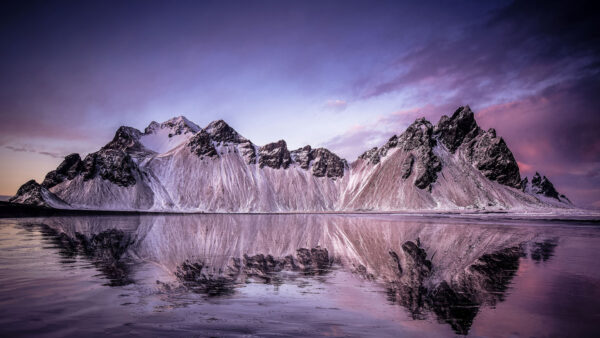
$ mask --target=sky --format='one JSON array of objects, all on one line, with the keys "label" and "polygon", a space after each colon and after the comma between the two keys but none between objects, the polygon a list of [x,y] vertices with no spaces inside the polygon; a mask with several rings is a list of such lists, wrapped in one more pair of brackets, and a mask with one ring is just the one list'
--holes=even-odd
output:
[{"label": "sky", "polygon": [[600,207],[600,17],[592,2],[515,1],[57,1],[22,1],[0,3],[0,171],[0,195],[13,195],[21,184],[34,177],[38,182],[68,154],[75,152],[85,155],[107,143],[121,124],[143,129],[153,120],[160,122],[181,114],[202,126],[220,118],[258,145],[285,139],[290,150],[304,145],[325,146],[351,162],[366,149],[383,144],[390,136],[402,133],[415,119],[424,116],[435,124],[443,114],[450,115],[460,105],[470,105],[482,129],[494,127],[512,149],[524,177],[540,171],[579,206]]}]

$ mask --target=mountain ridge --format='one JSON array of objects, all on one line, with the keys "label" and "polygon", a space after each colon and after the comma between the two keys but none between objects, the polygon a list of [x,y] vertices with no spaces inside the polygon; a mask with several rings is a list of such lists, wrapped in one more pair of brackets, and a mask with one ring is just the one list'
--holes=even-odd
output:
[{"label": "mountain ridge", "polygon": [[423,118],[418,119],[399,135],[393,135],[382,147],[369,149],[350,164],[328,149],[306,146],[290,151],[284,139],[258,147],[222,120],[214,120],[203,129],[183,116],[176,117],[159,124],[153,120],[144,131],[125,126],[119,127],[113,139],[98,151],[87,155],[83,160],[78,154],[71,154],[54,170],[48,173],[41,184],[29,181],[26,188],[12,198],[11,202],[59,207],[107,210],[121,210],[250,212],[379,210],[383,211],[432,209],[437,210],[476,209],[506,210],[536,208],[573,207],[569,199],[558,192],[545,176],[535,178],[529,188],[527,178],[522,179],[514,156],[502,138],[492,129],[485,131],[479,127],[469,106],[461,106],[450,116],[442,116],[436,126]]}]

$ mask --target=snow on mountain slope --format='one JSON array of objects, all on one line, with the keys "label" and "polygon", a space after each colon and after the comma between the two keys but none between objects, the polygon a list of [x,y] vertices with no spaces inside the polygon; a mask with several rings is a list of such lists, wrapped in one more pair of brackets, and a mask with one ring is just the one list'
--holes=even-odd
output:
[{"label": "snow on mountain slope", "polygon": [[[295,163],[286,168],[261,167],[255,163],[248,164],[237,145],[223,145],[216,148],[219,156],[211,157],[200,157],[189,151],[189,147],[181,147],[168,155],[158,156],[148,162],[147,168],[156,176],[170,198],[180,210],[189,211],[195,210],[218,211],[280,211],[301,210],[324,211],[334,209],[343,180],[334,180],[324,177],[316,177],[310,172],[301,168]],[[163,209],[167,207],[163,202],[156,200],[155,209]],[[199,182],[191,185],[190,182]]]},{"label": "snow on mountain slope", "polygon": [[[360,156],[358,160],[352,164],[349,184],[343,198],[343,208],[351,210],[392,210],[415,209],[438,209],[445,210],[461,208],[488,209],[502,210],[536,206],[540,204],[540,200],[519,190],[515,182],[521,183],[516,162],[507,148],[500,145],[503,141],[495,137],[495,133],[484,132],[479,129],[469,108],[465,107],[454,114],[452,118],[443,117],[437,127],[423,119],[418,119],[401,135],[392,137],[381,149],[372,149]],[[497,148],[501,148],[500,153],[494,156],[501,158],[485,166],[486,172],[477,168],[478,162],[473,160],[473,152],[494,153],[498,152]],[[441,134],[439,131],[444,123],[450,132]],[[485,148],[473,150],[473,144],[478,145],[486,143]],[[497,178],[509,186],[489,178]],[[454,133],[454,138],[447,137],[450,133]]]},{"label": "snow on mountain slope", "polygon": [[201,128],[183,116],[174,118],[160,124],[154,121],[145,129],[145,133],[139,139],[140,143],[146,148],[158,153],[163,153],[168,151],[189,140],[194,134],[198,132]]},{"label": "snow on mountain slope", "polygon": [[[383,147],[370,149],[350,165],[329,150],[307,146],[290,152],[284,140],[258,146],[238,133],[222,120],[213,121],[203,129],[181,116],[162,123],[153,122],[142,132],[132,127],[120,127],[112,141],[97,152],[89,154],[82,160],[78,154],[69,154],[57,169],[48,173],[41,187],[66,204],[61,207],[84,209],[123,210],[233,212],[343,211],[448,210],[462,209],[522,210],[573,206],[567,198],[557,192],[547,178],[534,177],[531,187],[527,188],[527,180],[522,181],[515,159],[503,140],[491,129],[485,132],[476,124],[473,113],[468,106],[457,109],[451,117],[443,116],[436,126],[423,119],[416,120],[403,134],[393,136]],[[19,198],[19,192],[14,201],[30,204],[48,204],[40,193],[35,195],[40,198]]]}]

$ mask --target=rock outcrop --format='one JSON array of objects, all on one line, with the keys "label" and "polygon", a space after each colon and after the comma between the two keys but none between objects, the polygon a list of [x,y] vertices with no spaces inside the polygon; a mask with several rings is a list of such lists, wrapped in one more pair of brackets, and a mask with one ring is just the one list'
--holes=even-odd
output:
[{"label": "rock outcrop", "polygon": [[225,122],[222,120],[219,120],[211,122],[211,123],[203,130],[208,133],[213,141],[221,143],[240,143],[248,141],[247,139],[242,136]]},{"label": "rock outcrop", "polygon": [[193,153],[201,158],[205,156],[210,157],[217,157],[218,155],[217,151],[215,147],[209,134],[206,131],[202,130],[194,135],[187,144],[191,151]]},{"label": "rock outcrop", "polygon": [[320,148],[314,149],[309,145],[290,152],[293,162],[298,163],[301,168],[308,171],[312,166],[312,172],[314,176],[319,177],[339,178],[344,176],[344,170],[348,167],[347,162],[325,148]]},{"label": "rock outcrop", "polygon": [[390,150],[396,148],[408,154],[404,161],[401,164],[401,178],[405,180],[409,178],[414,173],[413,183],[420,189],[431,189],[431,185],[437,180],[437,173],[441,170],[442,166],[438,157],[434,154],[433,150],[437,143],[433,136],[433,125],[422,117],[410,125],[405,132],[398,136],[394,135],[380,148],[373,148],[358,157],[374,165],[379,164],[388,154]]},{"label": "rock outcrop", "polygon": [[489,179],[514,188],[521,188],[521,179],[517,163],[513,155],[502,138],[498,138],[494,129],[483,131],[477,124],[475,120],[474,115],[469,106],[465,106],[457,109],[451,117],[443,116],[435,127],[435,135],[440,141],[451,153],[462,152],[481,173]]},{"label": "rock outcrop", "polygon": [[570,204],[571,202],[564,194],[560,194],[555,188],[554,186],[546,176],[540,175],[537,171],[532,178],[530,183],[527,177],[524,178],[521,183],[522,189],[525,192],[557,200],[557,201]]},{"label": "rock outcrop", "polygon": [[136,177],[140,175],[137,165],[129,154],[120,150],[105,148],[100,151],[88,155],[83,161],[81,174],[85,180],[90,180],[99,177],[120,186],[125,187],[131,186],[136,184]]},{"label": "rock outcrop", "polygon": [[67,180],[71,180],[81,173],[83,166],[83,162],[81,159],[79,154],[74,153],[65,157],[64,161],[58,166],[56,170],[50,171],[46,176],[42,184],[45,188],[50,188]]},{"label": "rock outcrop", "polygon": [[291,163],[291,158],[290,153],[284,140],[279,140],[279,141],[271,143],[259,148],[259,165],[261,169],[266,166],[275,169],[281,169],[279,168],[287,169]]},{"label": "rock outcrop", "polygon": [[179,116],[159,124],[153,120],[145,129],[143,133],[147,135],[159,132],[161,130],[168,130],[168,137],[170,138],[179,135],[188,134],[186,133],[194,134],[200,131],[200,127],[183,116]]},{"label": "rock outcrop", "polygon": [[9,202],[14,203],[44,207],[52,207],[57,208],[64,207],[68,207],[68,204],[52,193],[46,188],[38,183],[34,180],[30,180],[21,186],[18,190],[16,195],[9,199]]}]

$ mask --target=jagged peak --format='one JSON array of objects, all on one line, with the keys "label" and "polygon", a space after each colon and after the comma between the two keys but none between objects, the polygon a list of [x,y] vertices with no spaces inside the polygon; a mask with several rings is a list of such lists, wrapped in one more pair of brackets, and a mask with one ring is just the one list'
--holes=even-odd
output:
[{"label": "jagged peak", "polygon": [[244,137],[239,134],[239,133],[223,120],[221,119],[210,122],[204,129],[211,137],[214,141],[219,142],[223,142],[240,143],[249,141]]},{"label": "jagged peak", "polygon": [[441,117],[438,123],[435,127],[434,132],[442,142],[451,152],[455,152],[458,147],[464,142],[472,139],[482,132],[475,119],[474,114],[470,107],[467,105],[457,108],[450,118],[445,115]]},{"label": "jagged peak", "polygon": [[536,171],[531,180],[530,187],[527,176],[522,182],[523,186],[522,187],[523,191],[548,197],[553,198],[559,201],[571,203],[571,202],[564,194],[560,194],[556,189],[550,180],[545,176]]},{"label": "jagged peak", "polygon": [[328,149],[323,147],[313,148],[309,145],[305,146],[294,150],[290,152],[292,160],[292,162],[296,163],[303,169],[308,170],[312,166],[312,171],[315,176],[320,177],[326,176],[332,178],[342,177],[344,175],[344,171],[348,166],[347,161]]},{"label": "jagged peak", "polygon": [[188,133],[196,133],[202,129],[199,126],[185,117],[186,116],[180,115],[182,116],[177,116],[163,122],[159,124],[158,122],[152,121],[145,129],[145,134],[150,134],[160,129],[168,128],[172,130],[172,134],[175,135]]},{"label": "jagged peak", "polygon": [[133,148],[141,148],[139,141],[142,132],[135,128],[127,126],[122,126],[117,129],[112,140],[101,149],[118,149],[123,150]]},{"label": "jagged peak", "polygon": [[285,149],[286,151],[288,150],[286,141],[282,139],[280,139],[280,140],[263,145],[260,149],[272,150],[273,149]]},{"label": "jagged peak", "polygon": [[276,169],[282,168],[287,169],[291,162],[291,156],[286,144],[285,140],[279,140],[279,141],[270,143],[263,146],[259,148],[259,162],[260,168],[267,166]]}]

